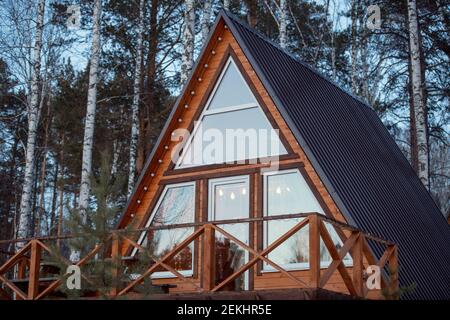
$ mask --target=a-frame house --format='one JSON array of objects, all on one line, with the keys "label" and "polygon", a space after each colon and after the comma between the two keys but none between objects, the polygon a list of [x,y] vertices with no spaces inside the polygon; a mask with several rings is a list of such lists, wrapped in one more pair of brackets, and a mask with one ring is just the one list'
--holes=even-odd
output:
[{"label": "a-frame house", "polygon": [[[437,299],[450,298],[450,228],[445,219],[374,111],[368,105],[354,97],[225,11],[221,11],[188,81],[180,95],[138,181],[118,227],[149,228],[135,235],[135,244],[152,247],[155,255],[168,258],[151,275],[155,284],[171,284],[170,292],[266,290],[297,288],[320,288],[349,295],[380,298],[388,288],[396,296],[399,287],[410,287],[402,298]],[[227,129],[266,132],[256,139],[258,146],[242,144],[231,150],[204,150],[205,132],[209,132],[209,142],[226,133]],[[369,290],[366,282],[368,265],[381,265],[381,290]],[[132,256],[138,254],[138,247],[127,244],[121,247],[121,255]],[[267,255],[264,250],[276,245]],[[242,135],[235,140],[242,142]]]}]

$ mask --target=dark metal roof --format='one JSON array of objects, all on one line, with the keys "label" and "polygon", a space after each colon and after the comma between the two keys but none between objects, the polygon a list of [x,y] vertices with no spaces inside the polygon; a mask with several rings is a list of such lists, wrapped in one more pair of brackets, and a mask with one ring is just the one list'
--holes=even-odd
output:
[{"label": "dark metal roof", "polygon": [[[405,294],[405,298],[420,299],[450,299],[450,228],[444,217],[396,144],[372,108],[350,94],[252,29],[229,13],[222,10],[221,14],[281,113],[333,198],[349,222],[363,230],[394,242],[399,245],[400,283],[403,287],[415,284],[415,290]],[[373,246],[376,255],[379,250]]]}]

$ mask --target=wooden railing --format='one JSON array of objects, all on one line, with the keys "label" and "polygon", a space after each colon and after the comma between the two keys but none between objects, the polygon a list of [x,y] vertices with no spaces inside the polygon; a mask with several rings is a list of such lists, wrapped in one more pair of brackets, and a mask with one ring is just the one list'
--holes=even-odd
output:
[{"label": "wooden railing", "polygon": [[[113,264],[112,277],[119,279],[124,270],[124,264],[127,257],[122,257],[125,247],[131,248],[138,252],[146,252],[147,256],[149,251],[134,240],[144,231],[180,228],[193,228],[193,232],[161,258],[150,256],[151,263],[134,279],[125,285],[118,281],[113,281],[108,295],[112,298],[126,295],[151,276],[162,269],[169,271],[179,283],[188,284],[197,292],[215,292],[223,290],[226,286],[261,262],[269,265],[283,276],[291,280],[296,288],[325,288],[333,275],[337,271],[350,295],[362,298],[367,298],[369,291],[366,285],[367,276],[365,269],[370,265],[378,266],[381,271],[381,288],[386,298],[398,298],[398,271],[397,246],[393,243],[365,233],[358,229],[316,213],[301,214],[195,223],[153,227],[133,230],[113,230],[103,243],[96,244],[79,262],[73,263],[45,244],[43,240],[57,240],[57,237],[52,237],[26,240],[22,248],[0,267],[0,297],[35,300],[44,298],[54,291],[64,283],[65,275],[47,283],[41,290],[43,280],[40,276],[42,252],[58,257],[67,266],[74,264],[81,267],[96,256],[102,248],[118,264]],[[225,230],[222,225],[242,223],[253,224],[272,220],[289,219],[302,218],[297,224],[265,248],[260,248],[256,245],[250,246]],[[291,270],[287,270],[269,258],[269,254],[306,226],[309,226],[309,279],[300,278]],[[233,242],[248,253],[248,259],[230,275],[223,279],[216,281],[215,266],[216,236],[218,235]],[[198,259],[201,272],[188,277],[170,265],[170,260],[193,243],[197,243],[202,252],[194,253]],[[327,268],[321,268],[321,240],[324,243],[332,260]],[[344,244],[338,249],[324,223],[331,224]],[[383,250],[379,259],[375,256],[368,241],[376,243]],[[24,279],[28,274],[26,291],[14,284],[17,279]],[[351,255],[353,264],[351,267],[344,265],[344,259],[347,254]],[[90,282],[90,278],[82,274],[83,280]],[[12,278],[8,278],[6,274],[13,274]],[[258,274],[252,273],[253,278]]]}]

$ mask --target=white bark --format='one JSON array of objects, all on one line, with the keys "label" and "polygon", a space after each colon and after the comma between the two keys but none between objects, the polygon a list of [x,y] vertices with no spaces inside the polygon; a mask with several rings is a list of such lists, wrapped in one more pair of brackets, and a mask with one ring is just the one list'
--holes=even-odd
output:
[{"label": "white bark", "polygon": [[357,54],[357,25],[358,3],[359,0],[352,0],[351,5],[351,38],[352,36],[351,43],[351,62],[352,72],[351,77],[352,93],[357,94],[358,85],[357,82],[357,60],[356,62]]},{"label": "white bark", "polygon": [[[87,215],[86,211],[88,208],[91,185],[92,163],[92,158],[93,142],[95,123],[96,104],[97,94],[97,82],[101,47],[100,46],[100,26],[102,5],[101,0],[95,0],[94,5],[93,18],[92,44],[90,58],[89,82],[87,102],[87,109],[85,122],[83,146],[81,179],[79,204],[78,208],[83,220],[87,221]],[[80,253],[76,251],[72,251],[71,256],[71,261],[78,261],[79,259]]]},{"label": "white bark", "polygon": [[423,82],[421,70],[421,61],[419,41],[419,31],[417,13],[416,0],[408,0],[408,13],[409,29],[410,51],[412,92],[415,117],[415,123],[417,147],[418,159],[418,175],[424,185],[428,188],[429,186],[429,163],[428,159],[429,155],[428,147],[427,134],[426,107],[424,104],[423,90]]},{"label": "white bark", "polygon": [[205,45],[208,37],[210,28],[211,12],[212,7],[211,0],[205,0],[204,3],[202,19],[201,25],[202,31],[202,45]]},{"label": "white bark", "polygon": [[195,15],[194,0],[185,0],[185,13],[184,37],[183,42],[184,46],[184,50],[182,58],[181,75],[181,84],[183,85],[185,84],[192,69],[194,60],[193,55],[194,55],[195,29]]},{"label": "white bark", "polygon": [[129,199],[134,189],[136,170],[137,151],[139,134],[139,110],[140,92],[141,64],[143,48],[144,19],[144,6],[145,0],[140,0],[139,15],[139,21],[137,43],[137,50],[135,66],[135,70],[133,90],[132,118],[129,158],[129,169],[128,186],[127,195]]},{"label": "white bark", "polygon": [[[42,35],[44,26],[45,0],[39,0],[38,4],[36,26],[35,39],[33,51],[33,63],[31,75],[31,83],[30,102],[27,109],[28,117],[28,133],[26,151],[26,156],[24,180],[20,208],[20,214],[18,224],[17,238],[25,238],[30,236],[32,215],[31,208],[31,197],[33,182],[33,172],[35,159],[36,137],[39,118],[39,86],[41,63]],[[24,246],[18,242],[17,247]]]},{"label": "white bark", "polygon": [[287,0],[280,0],[280,21],[279,25],[280,37],[280,45],[283,49],[286,48],[287,42],[287,25],[288,13]]},{"label": "white bark", "polygon": [[230,0],[224,0],[223,3],[223,8],[228,11],[229,9],[230,11]]}]

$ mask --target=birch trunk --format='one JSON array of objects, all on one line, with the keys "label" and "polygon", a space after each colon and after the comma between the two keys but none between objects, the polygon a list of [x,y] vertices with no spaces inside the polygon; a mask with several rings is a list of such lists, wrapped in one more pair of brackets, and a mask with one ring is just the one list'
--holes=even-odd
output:
[{"label": "birch trunk", "polygon": [[287,17],[288,15],[287,10],[288,12],[287,4],[287,0],[280,0],[280,21],[279,25],[280,33],[280,45],[283,49],[286,48],[287,42]]},{"label": "birch trunk", "polygon": [[228,12],[230,9],[230,0],[224,0],[223,3],[223,9],[227,10]]},{"label": "birch trunk", "polygon": [[209,34],[211,15],[211,11],[212,7],[211,0],[205,0],[203,9],[203,13],[201,26],[202,30],[202,45],[205,45]]},{"label": "birch trunk", "polygon": [[[28,133],[26,149],[25,164],[25,169],[23,187],[20,206],[20,214],[18,224],[17,238],[25,238],[29,236],[31,232],[32,213],[31,210],[31,197],[33,181],[37,128],[39,120],[39,86],[41,63],[41,59],[42,37],[44,25],[45,4],[45,0],[39,0],[38,4],[37,13],[35,40],[33,51],[33,65],[31,75],[31,83],[30,102],[27,109],[28,117]],[[16,248],[18,249],[24,245],[21,243],[17,243]]]},{"label": "birch trunk", "polygon": [[418,23],[416,1],[414,0],[408,0],[408,13],[409,29],[410,53],[412,84],[413,104],[414,112],[417,147],[418,171],[418,175],[425,187],[429,189],[429,156],[427,136],[427,130],[426,107],[424,103],[423,90],[423,85],[421,59],[419,39],[419,28]]},{"label": "birch trunk", "polygon": [[143,47],[144,19],[144,0],[140,0],[139,11],[139,19],[137,43],[137,50],[135,66],[135,70],[133,90],[132,118],[131,133],[129,157],[129,170],[128,185],[127,196],[130,197],[134,188],[136,169],[136,163],[139,134],[139,112],[140,92],[141,70],[141,66]]},{"label": "birch trunk", "polygon": [[[85,125],[83,145],[82,166],[79,204],[78,208],[83,220],[87,221],[87,215],[86,211],[88,208],[91,183],[90,179],[92,171],[92,158],[93,142],[95,123],[96,104],[97,92],[97,82],[99,65],[100,51],[100,21],[102,6],[101,0],[95,0],[93,14],[93,31],[90,61],[89,80],[89,84],[87,102],[87,109],[85,121]],[[79,261],[79,252],[72,251],[71,256],[72,261]]]},{"label": "birch trunk", "polygon": [[184,47],[184,52],[182,57],[181,76],[181,85],[185,84],[187,80],[193,65],[194,60],[193,56],[194,52],[195,33],[195,17],[194,0],[185,0],[185,16],[184,37],[183,41]]},{"label": "birch trunk", "polygon": [[357,24],[358,4],[358,0],[352,0],[351,5],[351,38],[352,36],[351,43],[351,65],[352,69],[351,78],[352,93],[357,94],[358,85],[357,84],[357,60],[356,62],[357,56]]}]

